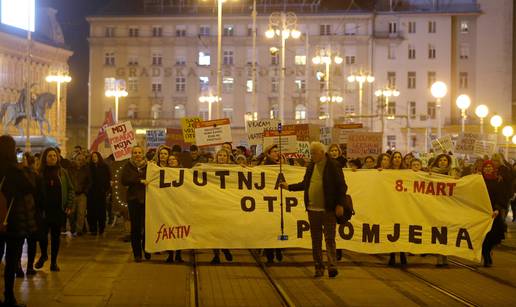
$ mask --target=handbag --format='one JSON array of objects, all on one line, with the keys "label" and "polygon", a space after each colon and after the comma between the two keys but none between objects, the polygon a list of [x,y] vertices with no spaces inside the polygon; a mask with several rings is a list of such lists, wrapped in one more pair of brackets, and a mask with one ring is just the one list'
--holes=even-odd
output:
[{"label": "handbag", "polygon": [[345,204],[343,204],[344,210],[344,212],[342,216],[337,216],[337,223],[340,224],[344,224],[350,220],[355,213],[354,209],[353,208],[353,203],[351,195],[347,194],[345,196]]}]

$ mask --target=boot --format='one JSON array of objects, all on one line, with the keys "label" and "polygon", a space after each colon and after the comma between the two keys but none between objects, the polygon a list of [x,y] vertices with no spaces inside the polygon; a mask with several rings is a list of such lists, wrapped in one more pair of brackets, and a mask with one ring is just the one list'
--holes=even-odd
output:
[{"label": "boot", "polygon": [[400,252],[400,262],[402,266],[406,266],[407,264],[407,260],[406,255],[403,251],[401,254]]},{"label": "boot", "polygon": [[57,262],[52,262],[50,266],[50,270],[54,272],[59,272],[60,270],[59,265],[58,267]]},{"label": "boot", "polygon": [[36,270],[37,269],[41,269],[46,261],[48,260],[48,256],[46,255],[42,255],[38,260],[35,265]]},{"label": "boot", "polygon": [[211,264],[220,264],[220,259],[219,255],[214,255],[211,261]]},{"label": "boot", "polygon": [[395,258],[395,253],[390,253],[390,256],[388,264],[390,266],[395,266],[396,263]]},{"label": "boot", "polygon": [[278,262],[281,262],[283,260],[282,249],[277,249],[275,250],[276,256],[276,260],[277,258]]},{"label": "boot", "polygon": [[173,263],[174,261],[174,253],[173,251],[169,251],[168,254],[168,256],[165,261],[167,263]]},{"label": "boot", "polygon": [[222,249],[222,251],[224,254],[226,260],[231,262],[233,259],[233,257],[231,253],[228,249]]},{"label": "boot", "polygon": [[185,261],[182,258],[181,254],[181,250],[177,250],[179,251],[176,251],[175,260],[175,262],[179,263],[183,263]]},{"label": "boot", "polygon": [[342,259],[342,249],[337,249],[336,252],[336,260],[339,261]]}]

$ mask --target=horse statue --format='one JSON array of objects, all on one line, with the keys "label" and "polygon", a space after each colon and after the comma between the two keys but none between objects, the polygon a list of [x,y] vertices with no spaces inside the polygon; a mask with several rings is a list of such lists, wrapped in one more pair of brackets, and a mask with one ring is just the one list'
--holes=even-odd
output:
[{"label": "horse statue", "polygon": [[[14,125],[19,131],[21,135],[25,135],[23,129],[20,125],[21,121],[26,118],[25,101],[25,89],[23,89],[17,102],[9,103],[10,102],[4,103],[0,106],[0,118],[3,124],[3,133],[5,134],[9,125]],[[47,133],[51,133],[51,128],[50,124],[46,118],[46,110],[51,108],[56,99],[55,95],[46,91],[45,93],[39,94],[31,103],[31,108],[30,113],[31,119],[37,121],[39,125],[40,135],[46,135],[43,131],[43,123],[47,123]]]}]

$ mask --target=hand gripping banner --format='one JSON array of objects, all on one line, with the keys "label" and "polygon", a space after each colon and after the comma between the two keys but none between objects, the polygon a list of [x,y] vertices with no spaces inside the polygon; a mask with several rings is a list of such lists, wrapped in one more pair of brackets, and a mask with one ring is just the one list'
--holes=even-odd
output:
[{"label": "hand gripping banner", "polygon": [[[303,201],[303,192],[284,192],[285,233],[289,239],[285,241],[279,241],[280,227],[279,184],[282,180],[278,166],[245,167],[229,165],[207,165],[192,169],[161,168],[149,163],[147,170],[147,180],[151,181],[147,188],[146,199],[146,251],[151,252],[185,249],[232,248],[311,248],[309,225]],[[344,170],[345,176],[356,214],[349,223],[337,227],[337,247],[363,253],[382,253],[403,251],[416,254],[431,253],[456,256],[480,262],[482,242],[492,223],[492,211],[483,178],[479,175],[470,175],[457,180],[450,177],[409,170],[362,170],[355,172]],[[291,184],[302,181],[306,168],[288,166],[283,168],[285,181]]]}]

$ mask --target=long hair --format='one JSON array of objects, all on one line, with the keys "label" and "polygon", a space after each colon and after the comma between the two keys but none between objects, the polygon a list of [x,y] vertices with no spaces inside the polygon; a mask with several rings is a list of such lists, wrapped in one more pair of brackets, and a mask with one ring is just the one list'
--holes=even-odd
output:
[{"label": "long hair", "polygon": [[393,163],[394,157],[397,153],[401,158],[401,160],[399,169],[404,169],[406,168],[404,162],[404,158],[400,151],[395,151],[391,154],[390,159],[390,164],[389,168],[392,169],[393,169]]},{"label": "long hair", "polygon": [[57,149],[52,147],[47,147],[43,152],[41,156],[40,167],[39,173],[43,175],[47,167],[47,161],[46,163],[48,153],[53,150],[56,154],[58,158],[56,164],[57,167],[60,167],[60,157],[59,153]]},{"label": "long hair", "polygon": [[376,161],[376,167],[374,168],[380,168],[381,166],[382,161],[384,156],[388,157],[389,159],[389,163],[390,161],[390,155],[386,153],[381,153],[378,157]]},{"label": "long hair", "polygon": [[104,160],[102,156],[98,151],[95,151],[91,153],[91,155],[90,160],[92,165],[93,163],[92,159],[91,159],[93,155],[96,155],[98,159],[98,162],[97,163],[99,166],[105,164]]},{"label": "long hair", "polygon": [[16,142],[11,136],[7,135],[2,135],[0,138],[0,169],[5,169],[9,166],[14,166],[17,164],[16,147]]}]

